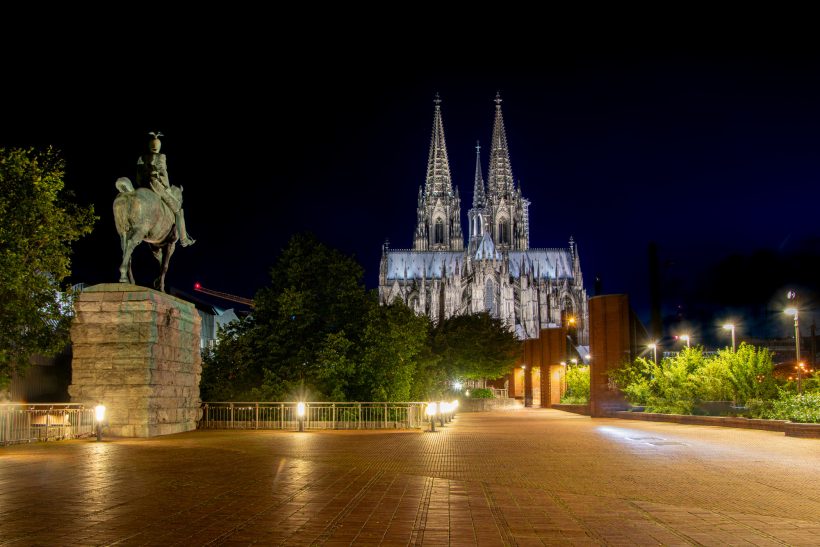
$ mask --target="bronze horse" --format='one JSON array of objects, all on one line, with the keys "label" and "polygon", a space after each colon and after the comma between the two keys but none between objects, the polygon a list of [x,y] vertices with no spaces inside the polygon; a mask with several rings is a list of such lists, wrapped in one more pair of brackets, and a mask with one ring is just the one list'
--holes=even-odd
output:
[{"label": "bronze horse", "polygon": [[161,266],[160,276],[154,281],[154,287],[165,293],[164,279],[178,239],[174,214],[158,194],[148,188],[134,188],[128,177],[120,177],[114,185],[120,192],[113,202],[114,219],[120,238],[123,256],[120,271],[120,283],[135,283],[131,266],[132,254],[135,248],[143,241],[147,243]]}]

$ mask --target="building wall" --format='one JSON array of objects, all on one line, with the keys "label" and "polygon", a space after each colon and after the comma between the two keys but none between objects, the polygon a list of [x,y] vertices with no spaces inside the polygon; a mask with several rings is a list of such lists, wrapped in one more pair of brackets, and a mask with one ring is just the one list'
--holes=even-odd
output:
[{"label": "building wall", "polygon": [[567,362],[569,354],[568,349],[567,330],[563,328],[549,328],[541,330],[538,338],[524,340],[522,346],[522,355],[511,375],[510,385],[515,385],[515,389],[511,392],[510,397],[521,398],[527,406],[536,406],[537,402],[543,409],[559,402],[565,390],[564,384],[565,366],[560,364]]},{"label": "building wall", "polygon": [[640,348],[649,343],[649,338],[644,327],[630,307],[627,295],[606,295],[590,298],[589,303],[590,327],[590,382],[591,412],[592,416],[603,416],[612,410],[628,407],[622,394],[610,380],[609,372],[618,368],[625,362],[632,361],[639,354]]}]

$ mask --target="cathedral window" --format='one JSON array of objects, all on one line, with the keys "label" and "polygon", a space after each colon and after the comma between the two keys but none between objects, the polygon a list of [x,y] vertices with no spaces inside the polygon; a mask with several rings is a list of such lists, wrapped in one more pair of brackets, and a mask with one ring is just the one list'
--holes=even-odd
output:
[{"label": "cathedral window", "polygon": [[485,292],[484,297],[485,309],[492,314],[495,315],[495,293],[494,284],[491,279],[487,279],[485,286]]},{"label": "cathedral window", "polygon": [[437,244],[444,244],[444,226],[443,222],[441,218],[436,220],[435,228],[434,243]]},{"label": "cathedral window", "polygon": [[509,245],[511,240],[510,235],[510,225],[508,220],[505,219],[500,221],[498,226],[499,236],[498,243],[504,245]]}]

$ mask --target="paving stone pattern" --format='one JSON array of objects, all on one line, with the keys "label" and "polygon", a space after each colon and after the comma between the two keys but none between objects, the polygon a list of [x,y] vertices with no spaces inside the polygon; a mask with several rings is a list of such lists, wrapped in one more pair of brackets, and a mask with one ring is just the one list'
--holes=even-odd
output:
[{"label": "paving stone pattern", "polygon": [[528,409],[502,412],[465,414],[437,432],[364,432],[198,431],[148,439],[85,440],[0,447],[0,545],[499,545],[820,545],[820,440],[791,438],[776,432],[590,418],[553,410]]}]

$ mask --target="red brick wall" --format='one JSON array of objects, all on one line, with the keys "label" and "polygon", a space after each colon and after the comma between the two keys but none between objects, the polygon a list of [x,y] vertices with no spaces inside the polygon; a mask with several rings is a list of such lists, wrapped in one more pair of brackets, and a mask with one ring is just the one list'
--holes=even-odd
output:
[{"label": "red brick wall", "polygon": [[608,371],[619,368],[623,362],[632,360],[638,352],[638,347],[647,343],[647,336],[645,330],[629,306],[627,295],[606,295],[589,298],[590,346],[591,359],[590,366],[591,416],[603,416],[610,410],[626,406],[623,395],[609,382]]}]

